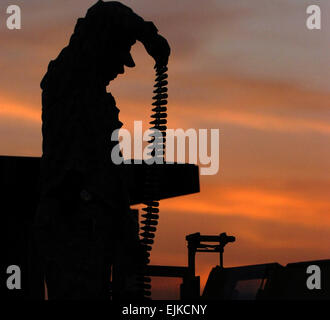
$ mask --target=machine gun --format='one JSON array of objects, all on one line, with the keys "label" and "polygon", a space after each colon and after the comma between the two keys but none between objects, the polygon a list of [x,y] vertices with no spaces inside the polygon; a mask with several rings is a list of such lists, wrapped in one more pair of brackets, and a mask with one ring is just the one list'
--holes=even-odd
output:
[{"label": "machine gun", "polygon": [[[44,299],[44,277],[37,260],[33,246],[32,237],[32,225],[38,204],[40,191],[38,181],[40,166],[40,158],[31,157],[0,156],[0,189],[2,208],[7,208],[2,210],[2,217],[5,239],[4,244],[10,247],[4,251],[4,266],[15,265],[20,266],[22,275],[22,289],[10,291],[3,287],[0,288],[2,296],[6,298],[21,299],[33,298],[34,299]],[[124,165],[128,179],[127,179],[131,205],[141,204],[146,201],[144,190],[147,173],[153,175],[157,174],[159,178],[158,189],[159,200],[186,195],[199,192],[199,174],[197,165],[187,164],[172,164],[154,165],[150,166],[146,164],[131,164]]]}]

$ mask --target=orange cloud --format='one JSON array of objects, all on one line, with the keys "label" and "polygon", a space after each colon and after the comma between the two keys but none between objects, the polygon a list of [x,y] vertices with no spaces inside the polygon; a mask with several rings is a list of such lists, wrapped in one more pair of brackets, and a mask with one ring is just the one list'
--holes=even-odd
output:
[{"label": "orange cloud", "polygon": [[284,190],[268,190],[256,187],[237,185],[233,187],[222,187],[204,183],[201,193],[196,195],[184,197],[179,199],[171,199],[163,202],[161,207],[165,210],[175,210],[179,212],[188,212],[191,214],[212,214],[221,216],[234,215],[250,217],[254,219],[265,219],[273,221],[281,221],[286,223],[318,226],[322,220],[322,226],[330,226],[330,217],[327,216],[330,211],[330,204],[326,197],[322,199],[310,197],[306,197],[305,194],[289,193]]},{"label": "orange cloud", "polygon": [[275,115],[266,115],[259,113],[251,113],[223,111],[219,111],[217,114],[217,118],[219,122],[233,124],[256,129],[261,130],[273,130],[278,131],[297,132],[312,131],[325,134],[330,134],[330,122],[302,119],[290,117],[282,117]]},{"label": "orange cloud", "polygon": [[0,98],[0,116],[2,117],[18,119],[22,119],[29,122],[40,123],[41,123],[41,106],[39,110],[37,110],[29,105],[25,105],[20,102],[11,100],[11,99]]}]

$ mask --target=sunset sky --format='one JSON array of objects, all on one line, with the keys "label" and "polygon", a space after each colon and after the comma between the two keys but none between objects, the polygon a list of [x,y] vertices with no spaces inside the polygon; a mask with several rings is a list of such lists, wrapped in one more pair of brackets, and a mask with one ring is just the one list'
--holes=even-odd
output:
[{"label": "sunset sky", "polygon": [[[214,176],[200,176],[201,192],[194,195],[162,201],[160,224],[152,255],[152,264],[186,265],[186,249],[185,236],[190,233],[216,234],[226,232],[237,237],[237,241],[225,250],[225,266],[233,266],[271,262],[287,263],[297,261],[330,258],[330,169],[330,2],[326,0],[234,0],[182,0],[178,1],[160,0],[123,1],[146,20],[152,20],[173,48],[169,64],[169,128],[218,128],[220,132],[220,172]],[[78,17],[82,17],[95,0],[2,0],[0,6],[0,155],[41,156],[41,119],[40,82],[50,60],[56,58],[61,49],[67,45]],[[138,42],[133,48],[132,53],[137,66],[119,77],[109,88],[114,96],[121,111],[120,118],[127,128],[131,128],[134,120],[143,120],[146,126],[149,120],[150,108],[154,78],[153,61]],[[5,25],[6,9],[9,4],[21,5],[22,13],[22,30],[8,31]],[[319,4],[322,11],[322,30],[309,31],[306,27],[306,7],[311,4]],[[198,272],[204,280],[211,267],[218,262],[218,256],[197,256]]]}]

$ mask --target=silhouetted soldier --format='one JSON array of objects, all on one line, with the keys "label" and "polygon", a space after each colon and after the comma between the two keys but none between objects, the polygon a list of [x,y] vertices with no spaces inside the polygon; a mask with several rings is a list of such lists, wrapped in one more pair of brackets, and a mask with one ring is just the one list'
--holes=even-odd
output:
[{"label": "silhouetted soldier", "polygon": [[132,253],[139,252],[138,237],[129,214],[129,201],[124,179],[120,168],[111,163],[111,148],[115,145],[110,140],[112,131],[123,126],[118,117],[119,111],[112,95],[106,92],[106,86],[120,74],[124,73],[124,66],[135,67],[134,62],[130,53],[131,46],[138,40],[142,42],[147,51],[155,60],[157,65],[167,65],[170,50],[167,41],[159,35],[153,22],[146,22],[129,8],[118,2],[98,2],[88,10],[86,18],[79,18],[69,44],[49,66],[46,74],[41,83],[42,92],[43,150],[41,169],[41,188],[42,194],[36,220],[37,237],[43,258],[49,297],[51,299],[103,298],[108,295],[109,269],[114,253],[132,258],[121,265],[125,269],[129,263],[133,269],[136,260]]}]

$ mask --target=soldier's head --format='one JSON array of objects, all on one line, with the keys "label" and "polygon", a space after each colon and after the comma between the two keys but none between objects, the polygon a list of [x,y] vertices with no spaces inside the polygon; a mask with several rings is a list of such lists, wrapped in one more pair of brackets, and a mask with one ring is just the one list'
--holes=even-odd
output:
[{"label": "soldier's head", "polygon": [[136,41],[127,31],[120,28],[121,23],[117,20],[121,18],[117,16],[116,11],[115,2],[104,2],[100,1],[89,9],[85,18],[78,19],[70,44],[76,44],[81,55],[86,57],[90,64],[96,65],[104,81],[108,82],[116,78],[119,74],[123,74],[125,70],[125,66],[130,67],[134,67],[135,63],[130,53],[131,47]]},{"label": "soldier's head", "polygon": [[[130,51],[130,47],[128,48],[117,48],[107,57],[105,57],[105,62],[104,66],[105,76],[108,78],[105,80],[109,81],[114,80],[119,74],[123,74],[125,71],[125,67],[134,67],[135,63],[131,55]],[[112,50],[114,49],[109,49]]]}]

